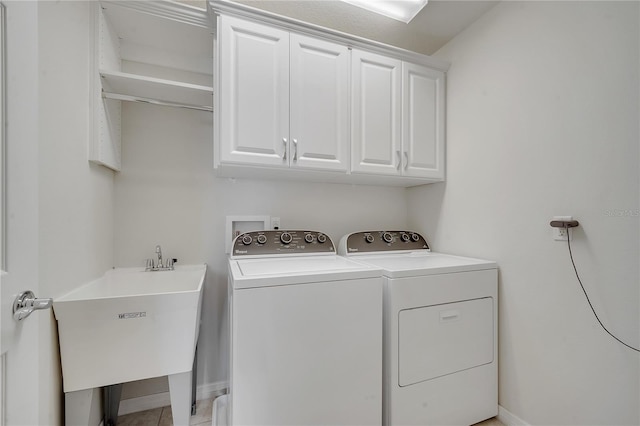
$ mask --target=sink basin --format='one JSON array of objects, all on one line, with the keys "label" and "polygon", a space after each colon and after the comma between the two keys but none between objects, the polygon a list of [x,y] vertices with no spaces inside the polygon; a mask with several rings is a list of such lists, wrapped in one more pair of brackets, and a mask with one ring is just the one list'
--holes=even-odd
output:
[{"label": "sink basin", "polygon": [[59,298],[54,299],[53,306],[58,327],[63,374],[64,393],[150,378],[188,372],[192,370],[199,325],[203,286],[206,273],[206,264],[178,266],[172,271],[145,272],[143,268],[122,268],[110,270],[100,278],[84,285]]}]

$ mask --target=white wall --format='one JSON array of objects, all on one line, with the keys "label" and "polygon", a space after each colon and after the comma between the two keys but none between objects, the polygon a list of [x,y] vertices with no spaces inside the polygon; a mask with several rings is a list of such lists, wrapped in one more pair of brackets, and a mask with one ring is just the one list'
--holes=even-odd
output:
[{"label": "white wall", "polygon": [[[38,103],[32,107],[38,109],[39,149],[38,166],[39,206],[38,210],[39,248],[38,265],[41,297],[57,297],[101,275],[113,265],[113,173],[107,169],[88,163],[87,151],[90,119],[89,70],[91,45],[89,27],[91,20],[89,2],[38,2]],[[40,424],[60,424],[62,417],[62,388],[56,324],[52,311],[45,315],[38,315],[41,325],[39,375],[43,382],[40,387]]]},{"label": "white wall", "polygon": [[549,221],[553,215],[573,215],[582,225],[574,231],[573,254],[583,282],[603,322],[621,338],[636,347],[640,346],[639,287],[639,122],[640,16],[638,2],[503,2],[435,54],[453,63],[448,75],[447,138],[447,182],[408,190],[409,224],[428,235],[435,250],[493,259],[500,265],[499,297],[500,405],[530,424],[639,424],[639,355],[619,344],[600,329],[589,308],[572,269],[566,243],[553,241]]},{"label": "white wall", "polygon": [[[180,263],[189,264],[206,262],[209,266],[205,291],[199,346],[199,382],[201,392],[209,392],[227,386],[227,269],[224,236],[227,215],[268,215],[281,217],[281,229],[313,229],[325,232],[337,243],[341,236],[353,230],[406,227],[406,191],[402,188],[387,188],[364,186],[218,178],[214,176],[212,115],[208,113],[139,104],[123,103],[123,169],[115,177],[115,264],[120,267],[144,265],[144,259],[155,255],[155,244],[162,244],[163,255],[178,258]],[[123,389],[124,398],[165,391],[167,387],[140,384],[141,391]]]},{"label": "white wall", "polygon": [[[5,46],[6,50],[6,89],[4,93],[6,104],[6,127],[4,175],[6,186],[2,188],[6,210],[6,235],[6,262],[2,267],[13,277],[8,280],[2,277],[2,296],[28,289],[19,287],[27,284],[32,291],[38,291],[39,271],[34,265],[38,258],[38,127],[31,124],[38,121],[38,112],[34,105],[38,100],[37,8],[34,3],[3,2],[6,14]],[[26,321],[19,327],[15,346],[3,358],[5,370],[0,373],[2,377],[2,396],[6,398],[0,411],[6,424],[37,424],[39,412],[32,407],[39,407],[40,396],[39,389],[20,387],[21,381],[34,382],[38,377],[38,350],[43,347],[38,338],[40,329],[38,320]],[[2,300],[2,309],[8,308],[6,300]],[[3,322],[6,314],[4,310]]]}]

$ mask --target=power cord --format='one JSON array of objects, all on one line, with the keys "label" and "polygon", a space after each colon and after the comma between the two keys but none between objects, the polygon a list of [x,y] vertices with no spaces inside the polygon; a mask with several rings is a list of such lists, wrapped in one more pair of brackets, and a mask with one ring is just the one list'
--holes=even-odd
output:
[{"label": "power cord", "polygon": [[[632,350],[640,353],[640,349],[634,347],[626,343],[617,337],[607,329],[598,316],[595,310],[585,289],[579,275],[573,258],[570,241],[568,228],[573,226],[563,226],[567,229],[567,240],[569,252],[572,264],[578,281],[582,290],[593,313],[601,327],[612,337],[620,343],[625,346]],[[577,226],[577,221],[576,223],[574,226]]]}]

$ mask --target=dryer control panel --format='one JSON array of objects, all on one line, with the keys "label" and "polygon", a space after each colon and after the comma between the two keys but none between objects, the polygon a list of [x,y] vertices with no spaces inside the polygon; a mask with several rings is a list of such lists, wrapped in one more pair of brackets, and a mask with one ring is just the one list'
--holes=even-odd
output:
[{"label": "dryer control panel", "polygon": [[418,233],[411,231],[366,231],[353,233],[349,234],[342,239],[340,243],[340,254],[347,254],[345,255],[397,251],[429,251],[430,249],[424,237]]},{"label": "dryer control panel", "polygon": [[264,231],[256,231],[248,232],[238,235],[233,241],[231,257],[261,256],[265,255],[320,254],[335,254],[336,250],[331,238],[322,232],[303,230],[268,230]]}]

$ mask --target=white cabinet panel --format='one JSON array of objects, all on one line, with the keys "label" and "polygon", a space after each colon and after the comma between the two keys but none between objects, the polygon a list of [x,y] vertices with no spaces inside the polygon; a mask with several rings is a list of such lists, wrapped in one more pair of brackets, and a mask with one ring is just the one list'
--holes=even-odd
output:
[{"label": "white cabinet panel", "polygon": [[220,86],[220,153],[222,162],[249,163],[267,165],[282,165],[286,160],[287,141],[289,126],[289,32],[225,16],[221,18],[220,47],[220,78],[222,82]]},{"label": "white cabinet panel", "polygon": [[402,387],[483,365],[491,363],[494,358],[494,322],[494,312],[493,299],[489,297],[477,299],[410,309],[400,310],[398,318],[398,385]]},{"label": "white cabinet panel", "polygon": [[291,33],[291,63],[290,86],[291,93],[290,134],[292,152],[290,161],[291,167],[327,169],[346,171],[349,146],[348,108],[349,104],[348,82],[349,78],[349,49],[345,46]]},{"label": "white cabinet panel", "polygon": [[403,66],[403,137],[404,165],[403,174],[407,176],[444,179],[444,73],[414,64],[405,62]]},{"label": "white cabinet panel", "polygon": [[351,166],[353,172],[360,172],[397,175],[401,159],[401,61],[396,59],[362,51],[354,50],[352,54],[352,124],[352,157]]}]

